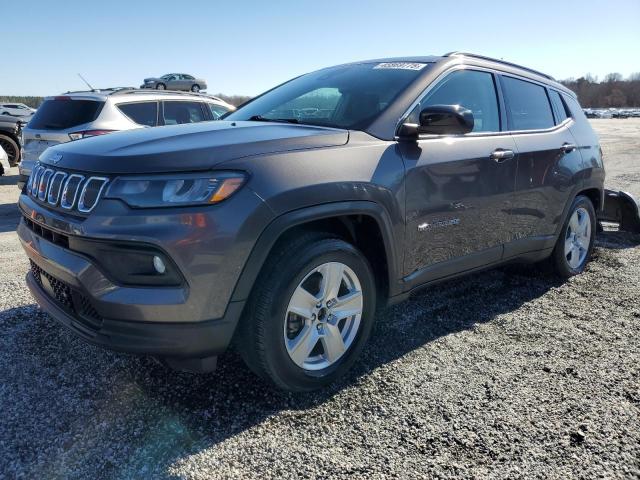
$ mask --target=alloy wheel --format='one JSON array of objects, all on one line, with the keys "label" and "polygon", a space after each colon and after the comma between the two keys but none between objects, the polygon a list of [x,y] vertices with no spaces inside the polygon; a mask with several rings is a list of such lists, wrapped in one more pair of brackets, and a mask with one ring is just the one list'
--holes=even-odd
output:
[{"label": "alloy wheel", "polygon": [[584,262],[589,250],[592,232],[591,223],[591,219],[587,210],[582,207],[578,207],[574,212],[569,221],[566,232],[564,252],[568,265],[573,269],[577,269]]},{"label": "alloy wheel", "polygon": [[322,370],[334,364],[345,355],[356,339],[360,325],[363,308],[363,293],[359,279],[351,268],[341,262],[328,262],[317,267],[306,275],[296,288],[289,302],[284,318],[284,340],[287,351],[292,361],[300,368],[313,371]]}]

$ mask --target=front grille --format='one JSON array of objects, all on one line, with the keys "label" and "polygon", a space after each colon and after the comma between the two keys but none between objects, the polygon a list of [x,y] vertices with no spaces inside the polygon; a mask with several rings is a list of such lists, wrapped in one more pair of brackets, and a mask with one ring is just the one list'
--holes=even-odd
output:
[{"label": "front grille", "polygon": [[51,299],[76,320],[84,333],[92,334],[100,330],[102,326],[103,319],[86,296],[66,283],[56,278],[45,271],[30,259],[30,266],[31,272],[35,280]]},{"label": "front grille", "polygon": [[71,211],[73,210],[85,214],[93,210],[98,203],[101,195],[108,183],[108,178],[96,176],[85,177],[83,174],[67,172],[63,170],[56,169],[37,163],[32,172],[27,185],[27,194],[40,202]]},{"label": "front grille", "polygon": [[[59,280],[42,270],[35,262],[31,261],[31,271],[37,283],[61,306],[70,313],[75,313],[72,295],[72,291],[68,284]],[[47,282],[50,288],[45,287],[45,282]]]},{"label": "front grille", "polygon": [[41,237],[53,243],[66,249],[69,249],[69,237],[65,235],[58,233],[53,230],[34,222],[26,216],[23,216],[24,223],[29,229]]}]

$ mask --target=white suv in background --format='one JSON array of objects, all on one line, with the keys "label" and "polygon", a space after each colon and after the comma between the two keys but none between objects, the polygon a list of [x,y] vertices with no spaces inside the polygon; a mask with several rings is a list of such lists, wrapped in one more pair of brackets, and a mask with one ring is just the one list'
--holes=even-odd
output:
[{"label": "white suv in background", "polygon": [[36,110],[24,104],[20,103],[0,103],[0,115],[9,115],[28,118],[34,114]]},{"label": "white suv in background", "polygon": [[23,154],[19,170],[20,176],[18,187],[22,189],[35,163],[43,152],[51,146],[92,136],[130,129],[171,125],[217,120],[227,112],[235,110],[233,106],[216,97],[200,94],[120,88],[88,91],[70,92],[59,96],[47,97],[23,131]]}]

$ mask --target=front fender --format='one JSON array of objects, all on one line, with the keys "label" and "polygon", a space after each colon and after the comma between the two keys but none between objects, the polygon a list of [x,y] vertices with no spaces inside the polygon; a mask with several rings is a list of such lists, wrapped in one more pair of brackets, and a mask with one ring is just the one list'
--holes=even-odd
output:
[{"label": "front fender", "polygon": [[389,296],[391,297],[399,293],[401,288],[397,280],[397,276],[401,263],[402,253],[397,246],[402,244],[402,240],[395,238],[390,216],[382,206],[374,202],[368,201],[344,201],[324,204],[292,211],[279,216],[268,225],[258,239],[246,263],[232,295],[232,301],[246,301],[261,270],[268,256],[276,242],[285,232],[294,227],[317,220],[348,215],[363,215],[373,217],[378,224],[383,240],[387,259],[389,288]]}]

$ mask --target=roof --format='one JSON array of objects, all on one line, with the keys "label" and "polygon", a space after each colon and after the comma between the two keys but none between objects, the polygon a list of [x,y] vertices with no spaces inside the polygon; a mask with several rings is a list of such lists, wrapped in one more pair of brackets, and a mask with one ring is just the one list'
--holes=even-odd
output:
[{"label": "roof", "polygon": [[[142,89],[131,87],[113,87],[109,88],[75,91],[69,91],[62,94],[62,96],[67,96],[92,97],[98,99],[105,99],[112,96],[146,96],[157,96],[161,98],[200,98],[222,103],[228,103],[218,97],[209,94],[177,91],[149,89]],[[54,95],[46,98],[49,99],[54,98]]]}]

